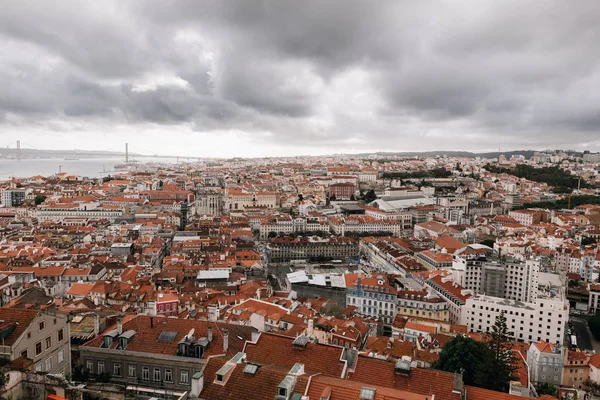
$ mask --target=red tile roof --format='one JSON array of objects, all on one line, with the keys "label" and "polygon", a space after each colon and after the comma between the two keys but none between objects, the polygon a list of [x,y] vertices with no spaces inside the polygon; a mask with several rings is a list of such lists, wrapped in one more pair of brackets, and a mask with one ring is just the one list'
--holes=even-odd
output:
[{"label": "red tile roof", "polygon": [[[257,331],[252,327],[203,321],[174,318],[152,317],[140,315],[127,322],[123,322],[123,332],[130,330],[136,331],[135,335],[126,348],[129,351],[176,356],[178,349],[178,342],[194,328],[194,338],[208,337],[208,326],[213,327],[213,340],[209,345],[205,353],[205,357],[217,354],[223,354],[223,330],[227,330],[229,334],[227,354],[233,355],[242,350],[247,340],[251,340],[252,332]],[[172,342],[163,342],[158,340],[162,331],[178,332]],[[87,347],[100,347],[104,335],[100,335],[83,345]],[[115,341],[113,347],[117,345]]]},{"label": "red tile roof", "polygon": [[424,395],[434,394],[436,400],[460,400],[461,395],[453,392],[454,378],[454,374],[446,372],[430,369],[412,368],[408,376],[395,373],[395,364],[387,361],[374,359],[367,357],[359,356],[356,365],[354,372],[350,374],[349,378],[353,381],[367,382],[374,385],[394,388]]},{"label": "red tile roof", "polygon": [[467,395],[465,400],[516,400],[523,399],[523,397],[506,393],[493,391],[477,387],[470,386],[466,386]]},{"label": "red tile roof", "polygon": [[[204,399],[219,400],[223,399],[234,400],[240,399],[249,400],[253,400],[274,399],[277,392],[277,387],[287,375],[288,370],[275,369],[261,366],[255,376],[243,372],[246,363],[237,364],[228,379],[224,385],[215,382],[216,376],[216,372],[229,360],[224,358],[220,357],[209,360],[204,370],[204,388],[199,397]],[[305,388],[308,380],[308,376],[304,375],[299,377],[298,381],[294,389],[294,393],[304,393]]]},{"label": "red tile roof", "polygon": [[305,365],[305,371],[308,373],[320,373],[331,376],[337,377],[341,377],[345,364],[341,359],[344,349],[338,346],[322,344],[317,344],[310,342],[303,347],[295,347],[292,343],[294,339],[276,334],[262,332],[256,344],[248,343],[245,350],[249,362],[253,362],[275,366],[290,368],[296,363],[301,363]]},{"label": "red tile roof", "polygon": [[3,322],[0,325],[0,329],[1,331],[12,329],[12,331],[4,338],[3,343],[6,346],[10,346],[15,343],[17,339],[21,336],[38,314],[38,310],[21,309],[11,308],[0,308],[0,318]]}]

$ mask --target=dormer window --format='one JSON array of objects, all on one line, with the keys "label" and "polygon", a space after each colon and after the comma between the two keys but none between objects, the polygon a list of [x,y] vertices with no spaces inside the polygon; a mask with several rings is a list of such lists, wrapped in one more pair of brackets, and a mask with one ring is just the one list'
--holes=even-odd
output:
[{"label": "dormer window", "polygon": [[287,397],[287,389],[285,388],[278,388],[278,395],[283,397]]},{"label": "dormer window", "polygon": [[179,346],[179,354],[183,356],[187,356],[187,345],[184,343],[180,343]]},{"label": "dormer window", "polygon": [[104,336],[103,339],[102,347],[106,348],[110,348],[113,342],[113,338],[110,336]]},{"label": "dormer window", "polygon": [[216,381],[222,383],[224,380],[224,376],[221,374],[217,374],[216,377]]},{"label": "dormer window", "polygon": [[124,350],[127,345],[127,339],[122,337],[120,338],[119,339],[119,344],[117,348],[118,349]]}]

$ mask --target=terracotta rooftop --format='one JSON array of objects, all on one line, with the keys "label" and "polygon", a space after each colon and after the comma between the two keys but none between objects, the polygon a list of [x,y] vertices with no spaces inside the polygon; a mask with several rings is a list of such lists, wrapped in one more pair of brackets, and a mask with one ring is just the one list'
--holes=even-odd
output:
[{"label": "terracotta rooftop", "polygon": [[[208,337],[208,326],[213,327],[213,341],[209,344],[205,353],[205,357],[217,354],[223,354],[223,331],[227,330],[229,334],[227,354],[233,355],[242,350],[246,341],[251,340],[252,332],[257,331],[253,328],[246,326],[174,318],[152,317],[139,315],[129,321],[123,323],[123,332],[134,330],[135,334],[126,349],[130,351],[176,356],[178,349],[178,342],[194,328],[194,338]],[[83,346],[92,347],[100,347],[104,336],[110,329],[88,342]],[[175,337],[170,341],[164,341],[158,340],[162,332],[176,332]],[[116,347],[116,341],[111,348]]]},{"label": "terracotta rooftop", "polygon": [[10,332],[4,339],[3,344],[6,346],[10,346],[16,342],[16,341],[23,333],[39,313],[39,311],[35,310],[11,308],[0,308],[0,318],[3,322],[0,325],[0,330]]},{"label": "terracotta rooftop", "polygon": [[454,374],[446,372],[430,369],[412,368],[408,376],[395,373],[395,363],[386,361],[374,359],[369,357],[359,356],[353,373],[349,374],[349,379],[353,381],[367,382],[373,385],[388,387],[426,395],[434,394],[436,400],[460,400],[460,394],[453,392],[454,382]]},{"label": "terracotta rooftop", "polygon": [[290,368],[296,363],[301,363],[305,365],[305,369],[307,373],[320,373],[331,376],[337,377],[341,377],[344,370],[345,363],[339,359],[341,359],[344,348],[338,346],[322,344],[317,344],[310,342],[306,343],[305,346],[295,346],[293,343],[294,339],[276,334],[262,332],[256,344],[248,343],[245,350],[249,362],[254,362],[267,365]]}]

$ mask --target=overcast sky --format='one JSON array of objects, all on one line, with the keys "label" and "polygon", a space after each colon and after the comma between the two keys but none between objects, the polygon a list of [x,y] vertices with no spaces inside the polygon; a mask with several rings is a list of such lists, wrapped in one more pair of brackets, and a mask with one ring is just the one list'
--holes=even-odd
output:
[{"label": "overcast sky", "polygon": [[48,1],[4,0],[0,8],[0,145],[12,147],[18,138],[26,148],[122,150],[126,141],[133,152],[197,156],[265,156],[373,151],[472,150],[567,148],[600,150],[600,1],[520,1],[372,1],[279,1],[228,0],[152,1]]}]

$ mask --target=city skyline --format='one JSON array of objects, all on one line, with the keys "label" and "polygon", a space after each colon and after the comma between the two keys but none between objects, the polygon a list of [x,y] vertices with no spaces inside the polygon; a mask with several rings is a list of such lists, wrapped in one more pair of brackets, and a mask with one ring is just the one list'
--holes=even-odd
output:
[{"label": "city skyline", "polygon": [[0,106],[0,129],[3,146],[17,141],[49,149],[121,150],[123,142],[136,143],[140,153],[206,157],[255,157],[443,149],[493,152],[497,147],[516,149],[569,148],[600,151],[598,96],[593,89],[600,78],[598,52],[600,4],[592,1],[578,2],[576,6],[560,2],[478,2],[472,5],[449,2],[402,3],[398,2],[343,3],[336,1],[303,3],[183,1],[147,6],[146,2],[64,2],[57,4],[34,2],[7,2],[0,16],[0,42],[5,50],[0,60],[0,84],[4,88]]}]

